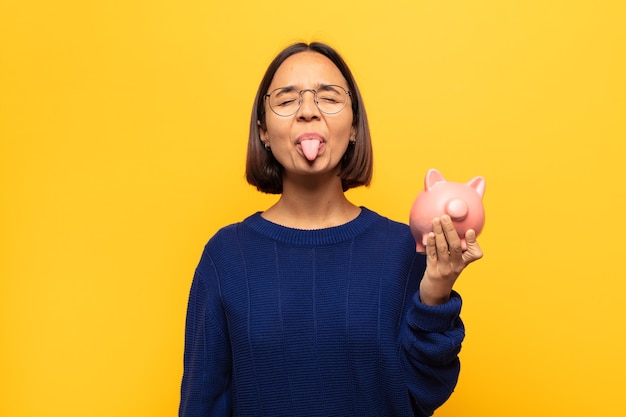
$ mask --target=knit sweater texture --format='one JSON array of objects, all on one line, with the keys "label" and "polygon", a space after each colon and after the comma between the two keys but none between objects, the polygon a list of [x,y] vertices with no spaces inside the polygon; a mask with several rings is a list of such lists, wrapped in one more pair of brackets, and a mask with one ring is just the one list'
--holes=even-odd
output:
[{"label": "knit sweater texture", "polygon": [[185,333],[184,367],[179,417],[262,416],[394,416],[428,416],[447,400],[456,385],[459,373],[459,354],[465,330],[460,318],[461,298],[454,291],[448,303],[438,306],[425,306],[419,299],[419,283],[425,268],[425,256],[415,253],[415,242],[407,225],[390,220],[363,207],[358,217],[344,225],[316,230],[303,230],[284,227],[266,220],[258,213],[218,231],[207,243],[195,273],[190,292]]}]

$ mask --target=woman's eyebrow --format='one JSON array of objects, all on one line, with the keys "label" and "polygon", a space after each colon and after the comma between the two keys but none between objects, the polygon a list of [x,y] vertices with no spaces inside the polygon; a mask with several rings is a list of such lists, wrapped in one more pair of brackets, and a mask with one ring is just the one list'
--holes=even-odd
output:
[{"label": "woman's eyebrow", "polygon": [[338,89],[335,87],[341,87],[337,84],[321,84],[318,86],[318,90],[332,90],[336,91]]},{"label": "woman's eyebrow", "polygon": [[278,87],[274,90],[280,90],[281,92],[286,91],[298,90],[297,89],[296,87],[292,85],[287,85],[289,86],[284,86]]}]

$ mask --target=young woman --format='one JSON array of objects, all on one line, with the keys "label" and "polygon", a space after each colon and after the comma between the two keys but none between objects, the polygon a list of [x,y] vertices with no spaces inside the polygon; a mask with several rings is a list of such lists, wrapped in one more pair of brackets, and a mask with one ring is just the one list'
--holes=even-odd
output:
[{"label": "young woman", "polygon": [[251,120],[246,171],[248,181],[262,192],[281,195],[276,204],[237,223],[221,229],[206,245],[191,286],[186,327],[184,367],[179,415],[183,417],[250,416],[430,416],[451,394],[459,377],[459,353],[465,330],[460,318],[461,298],[452,288],[463,268],[483,256],[473,231],[467,231],[465,252],[448,216],[433,219],[433,232],[429,235],[425,256],[415,252],[415,242],[407,225],[394,222],[348,200],[343,192],[354,187],[369,184],[372,174],[372,149],[366,113],[356,82],[344,60],[328,45],[297,43],[283,50],[270,64],[257,92]]}]

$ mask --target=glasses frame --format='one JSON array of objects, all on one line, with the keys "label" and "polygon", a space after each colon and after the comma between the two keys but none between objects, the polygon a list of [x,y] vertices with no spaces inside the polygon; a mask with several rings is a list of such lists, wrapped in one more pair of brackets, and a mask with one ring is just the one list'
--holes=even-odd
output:
[{"label": "glasses frame", "polygon": [[[288,114],[281,114],[276,111],[268,100],[268,105],[272,112],[277,115],[281,117],[289,117],[295,114],[300,110],[303,100],[303,93],[308,91],[313,93],[314,98],[314,102],[319,111],[325,114],[332,115],[337,114],[347,107],[348,100],[345,101],[343,107],[336,111],[332,112],[328,112],[321,109],[319,105],[317,97],[317,93],[321,88],[336,87],[344,91],[351,101],[352,97],[351,92],[345,88],[339,85],[333,84],[328,85],[323,85],[315,89],[302,89],[298,91],[299,98],[298,105],[292,113]],[[269,99],[272,94],[276,91],[284,89],[288,89],[290,87],[279,87],[274,89],[268,93],[264,95],[264,99]]]}]

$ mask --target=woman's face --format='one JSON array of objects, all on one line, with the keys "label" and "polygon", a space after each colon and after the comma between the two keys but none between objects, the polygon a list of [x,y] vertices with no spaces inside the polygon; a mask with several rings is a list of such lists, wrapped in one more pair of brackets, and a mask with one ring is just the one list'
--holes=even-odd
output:
[{"label": "woman's face", "polygon": [[[269,145],[274,156],[284,169],[285,180],[291,177],[330,173],[334,176],[339,172],[339,164],[351,140],[354,140],[356,132],[352,125],[353,115],[350,97],[345,97],[347,103],[342,110],[334,114],[328,114],[321,112],[315,103],[313,91],[302,91],[302,105],[293,115],[285,117],[277,115],[269,108],[269,97],[265,99],[266,128],[260,128],[260,139],[264,144]],[[268,91],[268,93],[278,88],[289,87],[297,91],[306,89],[315,90],[323,86],[337,85],[349,90],[346,81],[335,64],[322,54],[310,51],[295,54],[286,59],[277,70]]]}]

